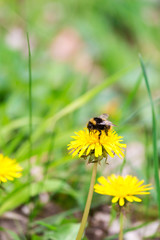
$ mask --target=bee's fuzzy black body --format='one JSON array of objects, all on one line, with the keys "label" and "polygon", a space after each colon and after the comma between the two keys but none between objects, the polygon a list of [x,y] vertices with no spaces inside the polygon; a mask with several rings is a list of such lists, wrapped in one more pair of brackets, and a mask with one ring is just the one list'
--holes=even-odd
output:
[{"label": "bee's fuzzy black body", "polygon": [[[105,131],[106,135],[108,135],[108,131],[112,126],[113,124],[109,121],[106,120],[106,118],[109,116],[105,114],[106,115],[102,115],[103,117],[100,116],[101,117],[95,117],[89,120],[88,125],[87,123],[87,127],[89,131],[89,132],[93,130],[95,130],[99,131],[99,139],[103,130]],[[104,117],[105,116],[105,118]]]}]

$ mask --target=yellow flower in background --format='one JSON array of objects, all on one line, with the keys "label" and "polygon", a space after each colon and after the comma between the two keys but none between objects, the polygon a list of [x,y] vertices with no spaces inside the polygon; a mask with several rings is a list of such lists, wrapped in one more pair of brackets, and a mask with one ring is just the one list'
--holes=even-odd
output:
[{"label": "yellow flower in background", "polygon": [[0,156],[0,182],[7,182],[7,180],[11,180],[11,181],[15,179],[13,178],[17,178],[21,177],[21,173],[22,169],[18,163],[17,164],[16,160],[13,160],[7,157],[4,157],[1,153]]},{"label": "yellow flower in background", "polygon": [[83,128],[85,129],[78,132],[75,132],[76,136],[71,136],[76,140],[71,141],[69,145],[68,144],[68,149],[72,155],[73,157],[78,154],[79,157],[83,157],[83,156],[87,157],[88,155],[92,155],[94,160],[94,158],[99,158],[100,156],[101,160],[104,156],[106,159],[108,155],[112,157],[113,158],[115,153],[116,154],[120,157],[124,157],[124,149],[122,148],[126,148],[126,144],[121,143],[122,141],[122,137],[117,134],[114,130],[109,130],[108,132],[108,136],[103,130],[99,139],[99,132],[97,131],[93,131],[89,133],[88,128]]},{"label": "yellow flower in background", "polygon": [[95,192],[96,192],[103,195],[108,195],[113,196],[112,201],[112,203],[115,203],[119,201],[119,205],[122,206],[127,202],[125,201],[134,202],[132,201],[139,202],[143,201],[139,198],[134,195],[140,195],[149,194],[151,193],[147,191],[153,189],[151,186],[151,184],[143,185],[144,181],[144,180],[139,181],[137,177],[129,175],[125,176],[127,177],[117,176],[113,174],[111,176],[107,177],[107,179],[102,176],[99,179],[98,177],[98,182],[101,184],[95,184],[94,188]]}]

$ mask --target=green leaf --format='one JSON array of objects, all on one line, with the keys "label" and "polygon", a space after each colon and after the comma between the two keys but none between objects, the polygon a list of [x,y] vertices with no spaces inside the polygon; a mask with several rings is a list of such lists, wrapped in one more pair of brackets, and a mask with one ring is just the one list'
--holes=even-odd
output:
[{"label": "green leaf", "polygon": [[42,238],[41,237],[36,235],[32,235],[31,240],[42,240]]},{"label": "green leaf", "polygon": [[0,227],[0,231],[8,233],[12,238],[12,240],[21,240],[17,234],[10,230]]},{"label": "green leaf", "polygon": [[[62,222],[63,224],[65,218],[70,219],[68,218],[74,214],[74,213],[78,211],[78,208],[73,208],[75,209],[71,209],[55,215],[51,216],[48,217],[43,219],[43,223],[50,225],[53,225],[54,223],[54,227],[56,224],[56,226],[58,225],[62,225]],[[30,224],[33,229],[34,227],[35,232],[38,232],[42,230],[42,224],[40,227],[39,222],[39,221],[36,220],[31,223]]]},{"label": "green leaf", "polygon": [[159,172],[158,152],[157,147],[157,125],[156,116],[154,108],[154,104],[153,102],[150,88],[147,74],[143,60],[141,56],[139,56],[141,66],[142,70],[142,71],[146,85],[147,90],[149,98],[152,111],[152,123],[153,141],[153,153],[154,171],[154,175],[156,186],[157,198],[158,204],[159,216],[160,218],[160,193],[159,188],[160,190]]},{"label": "green leaf", "polygon": [[76,193],[67,183],[62,180],[57,179],[53,179],[51,180],[47,180],[44,182],[33,183],[31,184],[28,183],[24,185],[24,184],[14,191],[12,193],[8,194],[6,198],[4,198],[0,205],[0,215],[4,213],[6,211],[11,210],[18,206],[27,202],[29,194],[30,194],[31,197],[35,196],[40,193],[47,192],[64,192],[64,191],[73,196],[76,197]]},{"label": "green leaf", "polygon": [[47,229],[55,231],[57,228],[57,227],[46,223],[42,221],[38,221],[38,224],[47,228]]},{"label": "green leaf", "polygon": [[18,235],[13,232],[10,230],[6,230],[8,234],[12,237],[13,240],[21,240]]},{"label": "green leaf", "polygon": [[65,224],[58,227],[57,231],[53,233],[53,236],[55,240],[61,240],[63,239],[68,240],[72,240],[76,239],[76,235],[77,236],[80,225],[79,223],[68,223],[70,224]]}]

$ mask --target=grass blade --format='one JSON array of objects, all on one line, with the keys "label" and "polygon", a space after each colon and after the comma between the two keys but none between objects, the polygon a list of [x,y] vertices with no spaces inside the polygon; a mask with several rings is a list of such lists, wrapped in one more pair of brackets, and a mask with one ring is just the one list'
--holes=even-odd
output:
[{"label": "grass blade", "polygon": [[157,125],[155,112],[154,108],[154,104],[152,98],[151,92],[148,79],[147,74],[143,60],[141,56],[139,56],[141,66],[147,90],[150,102],[152,113],[152,122],[153,144],[153,148],[154,166],[154,176],[156,185],[157,197],[158,204],[159,216],[160,218],[160,193],[159,188],[160,190],[159,175],[159,171],[158,173],[159,167],[158,159],[157,142]]},{"label": "grass blade", "polygon": [[[29,183],[31,179],[30,174],[31,164],[32,148],[32,82],[31,65],[31,53],[30,46],[29,35],[27,31],[27,36],[28,52],[28,62],[29,78],[28,87],[29,103],[29,123],[28,121],[29,127],[29,143],[28,160],[28,181]],[[30,197],[30,189],[29,191],[29,199]]]}]

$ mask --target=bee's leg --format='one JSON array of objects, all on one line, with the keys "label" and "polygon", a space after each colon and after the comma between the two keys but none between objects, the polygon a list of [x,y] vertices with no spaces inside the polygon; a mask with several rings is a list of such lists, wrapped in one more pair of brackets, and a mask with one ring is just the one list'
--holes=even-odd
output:
[{"label": "bee's leg", "polygon": [[99,131],[99,135],[98,136],[100,140],[100,137],[102,133],[103,132]]},{"label": "bee's leg", "polygon": [[105,132],[108,137],[108,129],[106,127]]},{"label": "bee's leg", "polygon": [[111,127],[106,127],[105,130],[106,135],[108,136],[108,131],[110,128]]},{"label": "bee's leg", "polygon": [[92,128],[87,129],[89,130],[89,136],[93,130]]}]

